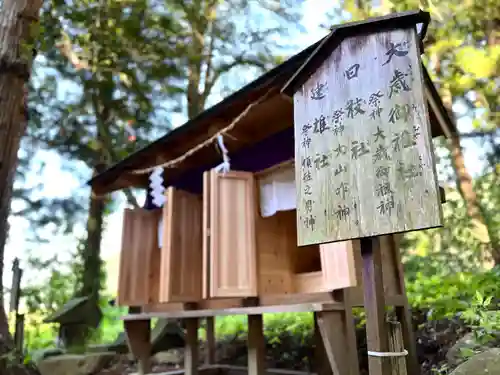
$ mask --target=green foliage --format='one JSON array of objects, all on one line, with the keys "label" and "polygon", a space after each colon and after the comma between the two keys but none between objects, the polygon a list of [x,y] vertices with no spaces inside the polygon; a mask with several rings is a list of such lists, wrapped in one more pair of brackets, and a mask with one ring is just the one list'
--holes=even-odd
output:
[{"label": "green foliage", "polygon": [[487,296],[496,304],[500,299],[500,284],[497,282],[500,277],[500,268],[496,268],[490,271],[479,273],[468,273],[464,272],[451,274],[447,276],[440,275],[430,276],[419,273],[414,279],[407,282],[407,292],[409,300],[412,306],[418,309],[429,309],[429,317],[432,319],[439,319],[445,317],[452,317],[467,310],[472,304],[478,293],[482,296]]},{"label": "green foliage", "polygon": [[[264,314],[264,332],[267,338],[271,338],[270,342],[274,344],[279,344],[279,337],[284,331],[296,337],[301,343],[311,334],[314,326],[312,313],[277,313],[275,314]],[[216,317],[216,334],[219,339],[230,337],[245,335],[247,331],[247,320],[246,316],[241,315]]]},{"label": "green foliage", "polygon": [[[463,312],[461,317],[469,326],[472,330],[476,342],[483,345],[498,338],[500,331],[500,306],[498,298],[499,294],[491,294],[487,297],[479,290],[477,290],[473,298],[469,307]],[[468,353],[468,356],[475,354],[476,353]]]}]

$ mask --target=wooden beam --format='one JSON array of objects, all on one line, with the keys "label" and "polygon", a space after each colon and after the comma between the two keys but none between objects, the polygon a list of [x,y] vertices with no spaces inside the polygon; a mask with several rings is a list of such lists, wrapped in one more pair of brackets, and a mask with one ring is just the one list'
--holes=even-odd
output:
[{"label": "wooden beam", "polygon": [[233,315],[257,315],[266,313],[289,312],[305,312],[331,310],[343,310],[343,304],[339,302],[340,303],[315,303],[291,305],[282,305],[233,308],[230,308],[218,310],[184,310],[165,312],[154,312],[128,315],[120,318],[123,320],[136,320],[156,318],[167,318],[171,319],[178,318],[200,318]]}]

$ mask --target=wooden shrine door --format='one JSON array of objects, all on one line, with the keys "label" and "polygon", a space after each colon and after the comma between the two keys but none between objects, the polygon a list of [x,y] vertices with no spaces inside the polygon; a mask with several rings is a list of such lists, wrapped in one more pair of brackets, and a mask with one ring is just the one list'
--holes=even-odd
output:
[{"label": "wooden shrine door", "polygon": [[146,210],[142,208],[125,209],[123,218],[122,241],[120,259],[118,283],[117,304],[121,306],[141,306],[158,301],[158,287],[160,252],[157,233],[160,214],[159,210]]},{"label": "wooden shrine door", "polygon": [[257,277],[255,231],[255,180],[252,173],[236,171],[231,171],[223,174],[213,170],[204,173],[204,222],[205,234],[203,259],[204,263],[204,298],[235,297],[244,297],[257,296]]},{"label": "wooden shrine door", "polygon": [[185,191],[169,187],[166,193],[166,201],[163,208],[162,251],[160,286],[160,302],[195,302],[201,300],[202,294],[202,197]]}]

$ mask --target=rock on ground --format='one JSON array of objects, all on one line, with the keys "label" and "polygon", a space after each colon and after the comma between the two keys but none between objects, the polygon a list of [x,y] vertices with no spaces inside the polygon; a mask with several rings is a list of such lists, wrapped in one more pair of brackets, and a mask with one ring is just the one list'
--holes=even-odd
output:
[{"label": "rock on ground", "polygon": [[116,357],[115,353],[106,352],[102,353],[95,353],[80,355],[62,355],[45,359],[38,363],[38,368],[41,374],[42,375],[87,375],[94,374],[105,366]]},{"label": "rock on ground", "polygon": [[493,348],[472,357],[453,371],[450,375],[495,375],[500,374],[500,349],[496,348]]}]

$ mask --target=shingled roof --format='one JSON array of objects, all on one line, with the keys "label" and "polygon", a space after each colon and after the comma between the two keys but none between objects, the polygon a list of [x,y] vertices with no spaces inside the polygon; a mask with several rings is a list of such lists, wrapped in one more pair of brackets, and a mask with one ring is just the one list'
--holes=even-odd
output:
[{"label": "shingled roof", "polygon": [[[266,100],[255,109],[259,117],[243,120],[245,129],[244,136],[230,138],[228,147],[230,154],[236,153],[281,131],[288,127],[293,127],[293,103],[279,92],[293,95],[294,90],[330,49],[335,47],[343,38],[382,29],[406,28],[419,23],[424,24],[419,36],[424,37],[428,21],[428,13],[418,11],[393,14],[383,17],[374,18],[361,22],[353,22],[339,25],[327,36],[263,75],[189,121],[160,138],[94,177],[89,183],[96,194],[103,194],[130,186],[147,186],[147,175],[138,175],[131,172],[135,170],[150,167],[183,155],[197,143],[207,139],[216,132],[224,128],[253,102],[266,95]],[[424,66],[423,69],[424,80],[433,136],[444,135],[448,136],[456,130]],[[189,160],[175,168],[170,168],[165,183],[169,186],[169,179],[175,179],[193,169],[208,168],[220,160],[220,156],[214,146],[200,151]],[[269,126],[279,118],[285,123],[275,127]]]}]

